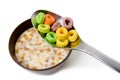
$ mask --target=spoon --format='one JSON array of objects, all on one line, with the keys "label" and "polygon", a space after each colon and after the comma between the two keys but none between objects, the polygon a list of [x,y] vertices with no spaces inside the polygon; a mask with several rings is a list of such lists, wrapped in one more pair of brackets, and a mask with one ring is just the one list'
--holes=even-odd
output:
[{"label": "spoon", "polygon": [[[81,51],[86,53],[92,56],[102,62],[110,67],[120,73],[120,63],[105,55],[99,51],[92,47],[86,43],[81,39],[80,38],[80,43],[78,44],[79,45],[73,48],[71,47],[63,47],[65,48],[69,48],[69,49]],[[47,10],[39,10],[35,12],[34,12],[31,18],[33,26],[35,27],[35,23],[34,25],[33,20],[38,13],[42,12],[52,15],[55,19],[61,23],[63,19],[63,17],[57,14]],[[57,47],[53,45],[51,45],[54,47]],[[72,28],[75,29],[75,28],[76,27]],[[39,34],[38,30],[37,31]],[[61,48],[60,46],[59,48]]]}]

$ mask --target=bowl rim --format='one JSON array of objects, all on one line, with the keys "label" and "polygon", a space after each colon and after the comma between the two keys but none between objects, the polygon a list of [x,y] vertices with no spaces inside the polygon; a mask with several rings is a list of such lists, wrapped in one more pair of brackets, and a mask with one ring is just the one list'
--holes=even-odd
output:
[{"label": "bowl rim", "polygon": [[[55,65],[54,66],[43,69],[34,69],[26,68],[26,67],[21,65],[17,60],[16,56],[12,54],[15,54],[15,52],[15,51],[14,52],[14,53],[11,53],[10,50],[10,44],[12,37],[14,34],[14,33],[18,28],[19,27],[23,24],[29,22],[30,20],[31,26],[32,24],[30,17],[29,19],[25,20],[16,27],[12,32],[9,38],[8,47],[9,53],[12,58],[14,61],[15,62],[20,66],[25,69],[33,71],[45,71],[50,70],[57,67],[58,66],[65,62],[71,54],[72,52],[71,48],[68,54],[62,61]],[[25,31],[27,30],[27,29],[23,31],[19,36]],[[14,46],[14,50],[16,49],[15,48]],[[34,26],[30,27],[32,28]],[[29,28],[28,27],[28,29],[29,29]],[[17,39],[18,39],[18,38],[17,37]],[[15,43],[16,43],[16,42],[15,41]]]}]

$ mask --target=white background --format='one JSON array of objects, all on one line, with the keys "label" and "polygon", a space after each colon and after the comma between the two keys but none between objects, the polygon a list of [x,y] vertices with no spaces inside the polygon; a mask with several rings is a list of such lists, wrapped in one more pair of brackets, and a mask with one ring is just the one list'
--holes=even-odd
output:
[{"label": "white background", "polygon": [[36,74],[35,72],[31,72],[22,68],[15,63],[12,59],[9,54],[8,48],[8,44],[9,38],[12,32],[15,28],[18,25],[25,20],[31,17],[32,13],[37,10],[40,9],[44,9],[52,11],[58,13],[63,16],[67,16],[72,18],[74,20],[74,24],[82,39],[89,44],[102,52],[107,55],[118,61],[120,61],[120,0],[1,0],[0,3],[0,80],[29,80],[120,80],[120,74],[110,68],[99,61],[90,56],[85,53],[76,52],[71,55],[67,62],[59,71],[54,74],[48,75]]}]

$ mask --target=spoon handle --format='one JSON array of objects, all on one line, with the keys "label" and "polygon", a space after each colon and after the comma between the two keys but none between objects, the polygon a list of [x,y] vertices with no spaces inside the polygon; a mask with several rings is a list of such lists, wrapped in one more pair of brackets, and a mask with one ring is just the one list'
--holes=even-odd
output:
[{"label": "spoon handle", "polygon": [[77,49],[78,50],[79,50],[88,54],[94,57],[107,65],[113,69],[119,72],[120,74],[120,63],[105,55],[99,51],[85,43],[86,42],[81,41],[80,47],[79,45]]}]

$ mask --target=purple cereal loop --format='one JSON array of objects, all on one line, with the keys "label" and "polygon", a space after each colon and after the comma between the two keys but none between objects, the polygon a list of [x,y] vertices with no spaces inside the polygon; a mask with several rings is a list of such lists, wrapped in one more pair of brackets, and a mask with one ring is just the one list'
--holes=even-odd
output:
[{"label": "purple cereal loop", "polygon": [[60,24],[57,20],[51,27],[52,31],[56,31],[60,26]]},{"label": "purple cereal loop", "polygon": [[66,16],[63,20],[63,26],[68,29],[71,29],[73,25],[73,20],[71,18],[67,17]]}]

